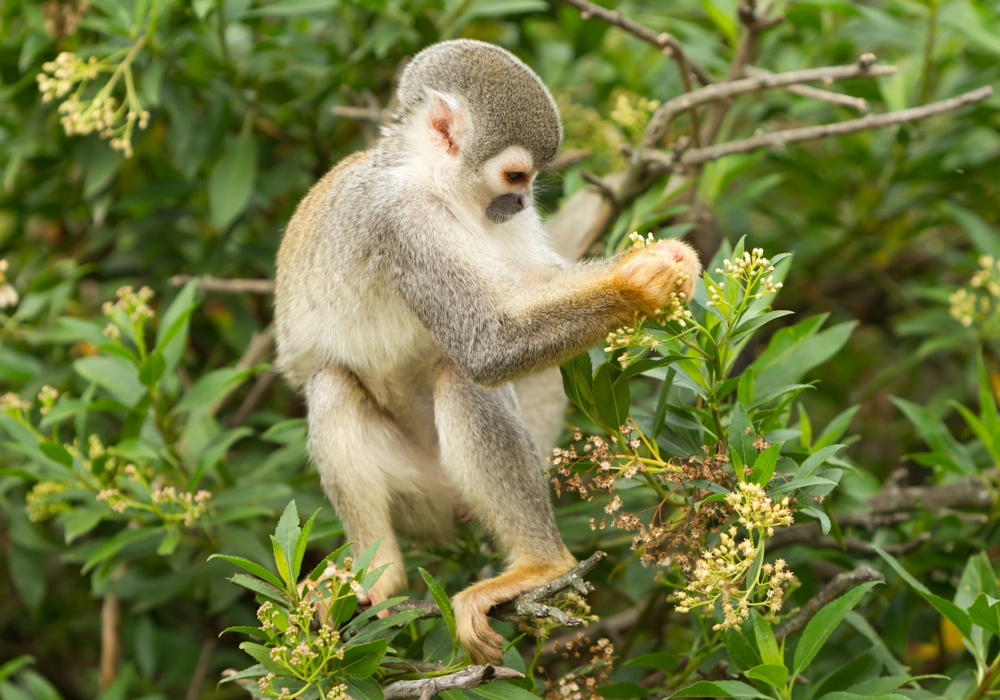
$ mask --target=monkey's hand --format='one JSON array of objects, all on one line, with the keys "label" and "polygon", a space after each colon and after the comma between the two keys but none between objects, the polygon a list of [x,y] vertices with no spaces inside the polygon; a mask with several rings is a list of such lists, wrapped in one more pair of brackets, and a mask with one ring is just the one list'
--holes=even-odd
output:
[{"label": "monkey's hand", "polygon": [[672,298],[672,294],[679,294],[689,301],[693,295],[695,280],[700,275],[701,267],[697,254],[688,244],[676,239],[659,240],[651,246],[636,250],[625,255],[615,270],[614,285],[623,293],[635,299],[638,311],[650,315],[664,307]]}]

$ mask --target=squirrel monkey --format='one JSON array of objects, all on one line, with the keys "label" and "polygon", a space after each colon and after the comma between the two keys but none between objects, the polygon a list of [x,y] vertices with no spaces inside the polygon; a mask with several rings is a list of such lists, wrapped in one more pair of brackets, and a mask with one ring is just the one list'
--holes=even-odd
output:
[{"label": "squirrel monkey", "polygon": [[393,562],[361,602],[376,604],[405,588],[406,577],[397,537],[443,542],[452,537],[457,510],[468,510],[505,552],[507,569],[494,578],[475,583],[453,597],[459,638],[475,661],[498,661],[502,638],[489,627],[486,611],[570,570],[576,562],[559,537],[544,478],[542,452],[522,418],[510,381],[573,357],[633,320],[635,312],[654,313],[677,291],[690,298],[700,265],[692,248],[670,239],[605,261],[571,264],[550,250],[541,220],[532,205],[532,183],[559,151],[563,131],[555,102],[537,75],[510,52],[485,42],[459,40],[437,43],[416,55],[399,82],[396,121],[370,150],[345,158],[306,195],[289,223],[278,254],[276,299],[277,365],[289,382],[307,396],[309,452],[349,537],[362,550],[381,538],[373,566]]}]

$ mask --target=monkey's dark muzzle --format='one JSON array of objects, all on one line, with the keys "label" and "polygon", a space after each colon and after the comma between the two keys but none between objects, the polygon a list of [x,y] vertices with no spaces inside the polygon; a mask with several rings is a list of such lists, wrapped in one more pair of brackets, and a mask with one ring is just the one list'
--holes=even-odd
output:
[{"label": "monkey's dark muzzle", "polygon": [[528,197],[522,194],[512,193],[508,193],[494,198],[488,206],[486,210],[486,215],[489,220],[494,223],[503,223],[509,220],[528,206]]}]

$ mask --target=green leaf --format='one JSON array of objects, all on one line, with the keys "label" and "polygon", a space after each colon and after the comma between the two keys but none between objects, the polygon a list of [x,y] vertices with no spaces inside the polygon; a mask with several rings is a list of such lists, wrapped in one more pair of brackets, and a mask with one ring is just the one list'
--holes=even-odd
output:
[{"label": "green leaf", "polygon": [[788,670],[784,665],[774,664],[765,664],[749,669],[745,674],[749,679],[761,681],[779,689],[783,689],[787,683],[788,677]]},{"label": "green leaf", "polygon": [[738,402],[745,406],[752,404],[756,395],[755,380],[755,374],[752,369],[748,369],[739,377],[737,392],[737,398]]},{"label": "green leaf", "polygon": [[206,410],[228,395],[230,391],[255,372],[256,368],[242,369],[231,367],[226,367],[209,372],[193,384],[191,388],[184,393],[183,397],[174,408],[173,412],[181,415],[198,411]]},{"label": "green leaf", "polygon": [[759,453],[753,466],[751,481],[762,486],[766,487],[772,478],[783,443],[775,443]]},{"label": "green leaf", "polygon": [[841,439],[854,417],[860,409],[860,405],[856,405],[842,412],[829,422],[812,446],[813,450],[817,450],[832,444]]},{"label": "green leaf", "polygon": [[734,343],[738,342],[744,336],[756,330],[769,322],[785,316],[791,315],[795,312],[784,310],[775,310],[762,313],[740,324],[732,333],[731,340]]},{"label": "green leaf", "polygon": [[875,585],[882,582],[872,581],[860,585],[848,591],[835,600],[823,607],[813,618],[806,627],[796,648],[793,667],[793,677],[799,675],[813,660],[832,633],[847,614],[856,606],[867,591]]},{"label": "green leaf", "polygon": [[236,574],[228,580],[233,583],[254,592],[263,597],[278,603],[284,606],[287,604],[283,591],[251,576],[243,574]]},{"label": "green leaf", "polygon": [[231,142],[213,168],[208,182],[208,196],[211,223],[217,231],[225,231],[236,218],[241,214],[248,204],[253,190],[256,172],[256,147],[250,130],[247,130],[235,140]]},{"label": "green leaf", "polygon": [[971,640],[972,623],[968,614],[953,603],[934,594],[908,572],[897,559],[877,545],[871,544],[871,548],[880,556],[915,590],[940,613],[951,621],[967,640]]},{"label": "green leaf", "polygon": [[199,304],[195,299],[198,280],[190,280],[181,290],[173,300],[164,313],[158,328],[155,351],[164,358],[166,365],[165,372],[172,372],[181,359],[186,344],[191,316]]},{"label": "green leaf", "polygon": [[955,465],[954,471],[969,475],[977,472],[977,467],[965,447],[956,441],[943,423],[932,415],[926,408],[897,397],[891,397],[891,401],[907,418],[915,427],[933,451],[946,455]]},{"label": "green leaf", "polygon": [[847,446],[837,444],[821,448],[812,453],[800,466],[794,478],[804,478],[812,475],[815,470]]},{"label": "green leaf", "polygon": [[180,541],[180,531],[174,528],[167,530],[163,539],[157,549],[157,554],[161,556],[168,556],[174,552]]},{"label": "green leaf", "polygon": [[67,544],[71,543],[80,536],[92,530],[102,520],[105,515],[103,511],[92,509],[78,508],[71,512],[63,522],[65,539]]},{"label": "green leaf", "polygon": [[743,671],[761,665],[762,660],[756,647],[748,637],[748,632],[738,629],[727,629],[722,632],[722,640],[725,647],[735,664]]},{"label": "green leaf", "polygon": [[628,415],[628,401],[626,400],[624,412],[620,411],[622,394],[624,390],[626,399],[628,390],[627,380],[624,384],[624,388],[612,379],[610,365],[606,363],[596,369],[592,388],[594,401],[598,415],[608,432],[615,434],[619,432],[620,427],[624,425]]},{"label": "green leaf", "polygon": [[434,599],[442,613],[442,617],[448,629],[453,645],[457,643],[457,634],[456,623],[450,601],[444,590],[431,574],[419,566],[418,571],[430,590]]},{"label": "green leaf", "polygon": [[116,555],[127,546],[155,536],[163,532],[160,528],[125,528],[106,541],[87,559],[82,568],[82,573],[86,573],[98,564]]},{"label": "green leaf", "polygon": [[399,596],[390,598],[368,608],[353,618],[343,629],[345,630],[360,629],[366,621],[377,616],[378,613],[404,601],[408,600],[408,596]]},{"label": "green leaf", "polygon": [[208,560],[219,559],[223,560],[240,567],[279,589],[283,588],[281,580],[264,567],[248,559],[236,556],[221,554],[214,554],[208,557]]},{"label": "green leaf", "polygon": [[378,668],[386,652],[387,646],[386,640],[380,639],[371,642],[350,646],[345,650],[344,656],[335,672],[340,675],[357,678],[366,678],[371,676]]},{"label": "green leaf", "polygon": [[735,468],[739,474],[743,466],[753,466],[757,457],[757,451],[754,445],[756,438],[752,424],[746,410],[742,404],[737,402],[732,415],[728,436],[729,454]]},{"label": "green leaf", "polygon": [[337,558],[355,543],[353,542],[347,542],[330,554],[317,564],[309,575],[309,579],[314,581],[318,580],[324,571],[331,562],[335,562]]},{"label": "green leaf", "polygon": [[755,613],[751,617],[757,646],[764,666],[769,665],[777,665],[784,668],[784,662],[782,657],[776,640],[770,625],[759,614]]},{"label": "green leaf", "polygon": [[271,660],[269,648],[265,646],[251,642],[244,642],[239,645],[239,648],[249,655],[260,664],[268,671],[277,675],[281,675],[287,673],[282,666]]},{"label": "green leaf", "polygon": [[11,677],[22,669],[34,663],[35,657],[28,655],[21,655],[10,660],[0,665],[0,681],[3,681]]},{"label": "green leaf", "polygon": [[653,418],[651,433],[651,440],[655,440],[664,426],[666,414],[669,404],[669,394],[677,371],[671,367],[667,371],[663,380]]},{"label": "green leaf", "polygon": [[301,570],[301,566],[308,543],[310,534],[315,520],[320,510],[321,509],[317,509],[302,528],[295,543],[294,550],[292,557],[293,580],[298,581]]},{"label": "green leaf", "polygon": [[700,681],[672,694],[669,698],[698,698],[702,697],[711,698],[729,698],[748,699],[763,698],[770,700],[769,696],[764,694],[747,684],[737,681]]},{"label": "green leaf", "polygon": [[493,681],[469,690],[471,694],[487,700],[529,700],[533,699],[537,700],[538,696],[526,690],[507,681]]},{"label": "green leaf", "polygon": [[278,0],[278,1],[249,11],[244,13],[243,17],[289,17],[320,13],[327,14],[337,9],[340,0]]},{"label": "green leaf", "polygon": [[993,256],[995,260],[1000,258],[1000,236],[981,218],[973,211],[950,201],[946,201],[941,204],[947,212],[959,223],[966,232],[972,242],[981,254]]},{"label": "green leaf", "polygon": [[634,698],[646,698],[649,694],[649,689],[632,682],[615,682],[597,689],[598,694],[602,697],[611,700],[630,700]]},{"label": "green leaf", "polygon": [[145,386],[150,387],[159,382],[163,375],[166,368],[166,362],[161,354],[154,352],[146,357],[142,362],[139,368],[139,380]]},{"label": "green leaf", "polygon": [[994,634],[1000,636],[1000,601],[983,593],[980,593],[970,607],[968,611],[972,623]]},{"label": "green leaf", "polygon": [[641,655],[625,662],[623,665],[629,667],[637,666],[656,669],[669,673],[677,666],[677,659],[674,655],[664,652],[656,652]]},{"label": "green leaf", "polygon": [[96,384],[107,391],[114,398],[125,406],[134,406],[147,391],[138,378],[138,373],[136,368],[125,360],[115,357],[99,356],[79,358],[73,364],[74,371],[85,380]]},{"label": "green leaf", "polygon": [[65,448],[62,444],[50,441],[44,441],[39,443],[38,447],[41,452],[54,461],[59,463],[68,468],[71,468],[73,464],[73,457]]},{"label": "green leaf", "polygon": [[264,676],[270,671],[262,664],[257,664],[237,673],[223,677],[221,681],[219,681],[220,684],[242,679],[256,679]]},{"label": "green leaf", "polygon": [[342,681],[347,685],[348,694],[355,700],[384,700],[384,694],[379,684],[370,678],[346,678]]}]

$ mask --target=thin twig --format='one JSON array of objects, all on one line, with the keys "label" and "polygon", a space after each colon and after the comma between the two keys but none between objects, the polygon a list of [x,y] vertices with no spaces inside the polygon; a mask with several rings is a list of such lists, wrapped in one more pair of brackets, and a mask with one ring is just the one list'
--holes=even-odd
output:
[{"label": "thin twig", "polygon": [[713,83],[714,79],[706,69],[690,59],[686,54],[680,42],[670,34],[665,32],[657,32],[639,23],[624,17],[620,10],[609,10],[586,0],[563,0],[578,9],[584,19],[594,18],[616,27],[620,28],[663,51],[693,72],[702,84],[707,85]]},{"label": "thin twig", "polygon": [[580,169],[579,174],[581,179],[597,187],[606,198],[612,203],[617,204],[617,195],[614,187],[602,178],[587,170]]},{"label": "thin twig", "polygon": [[[777,530],[772,538],[768,538],[768,553],[796,544],[807,544],[811,547],[844,551],[857,556],[874,555],[871,543],[855,538],[843,538],[843,549],[835,537],[822,535],[821,525],[813,520]],[[892,545],[881,545],[884,550],[896,556],[907,554],[917,549],[930,539],[932,533],[924,532],[912,540]]]},{"label": "thin twig", "polygon": [[[261,279],[227,279],[217,278],[210,275],[205,275],[197,278],[196,288],[203,291],[230,293],[270,294],[274,292],[275,282],[271,280]],[[183,286],[194,278],[190,275],[179,274],[169,278],[169,283],[173,286]]]},{"label": "thin twig", "polygon": [[381,123],[386,117],[381,109],[375,108],[346,105],[333,105],[330,110],[332,115],[345,118],[357,120],[368,120],[377,123]]},{"label": "thin twig", "polygon": [[884,581],[885,577],[879,572],[864,564],[852,571],[840,574],[823,587],[820,591],[789,618],[775,627],[774,632],[775,636],[778,641],[804,628],[813,617],[825,606],[834,600],[847,590],[861,584],[871,581]]},{"label": "thin twig", "polygon": [[526,677],[521,673],[511,668],[489,665],[466,667],[457,672],[444,676],[414,680],[398,681],[387,686],[383,689],[385,700],[402,700],[406,698],[418,697],[422,700],[428,700],[441,691],[455,689],[470,689],[491,681],[497,680],[520,679]]},{"label": "thin twig", "polygon": [[769,134],[760,134],[750,138],[687,151],[681,156],[680,163],[686,167],[690,167],[731,155],[750,152],[769,147],[783,147],[787,144],[852,133],[918,120],[988,99],[993,93],[992,87],[986,86],[965,94],[919,107],[876,115],[871,114],[857,119],[841,122],[779,131]]},{"label": "thin twig", "polygon": [[208,635],[204,640],[198,660],[187,691],[185,695],[185,700],[198,700],[203,686],[209,672],[211,659],[217,644],[217,638],[212,635]]},{"label": "thin twig", "polygon": [[[785,87],[786,91],[800,96],[850,108],[863,113],[868,113],[871,107],[866,99],[820,89],[807,85],[794,84]],[[743,70],[751,77],[774,74],[769,71],[755,66],[749,65]]]},{"label": "thin twig", "polygon": [[874,77],[890,75],[896,72],[896,67],[871,65],[863,60],[849,65],[821,67],[781,73],[766,73],[727,82],[713,84],[668,100],[656,110],[650,118],[643,141],[644,148],[652,148],[661,139],[666,129],[678,114],[695,106],[724,99],[751,92],[803,83],[864,77]]},{"label": "thin twig", "polygon": [[229,423],[229,427],[236,427],[244,424],[257,405],[271,387],[276,379],[277,375],[274,370],[270,370],[260,375],[232,418]]},{"label": "thin twig", "polygon": [[101,648],[99,686],[101,690],[107,689],[117,679],[119,666],[121,639],[121,606],[119,598],[112,594],[108,594],[103,597],[101,613]]},{"label": "thin twig", "polygon": [[589,157],[593,153],[588,149],[570,149],[559,153],[555,159],[549,164],[548,169],[552,171],[561,170]]}]

